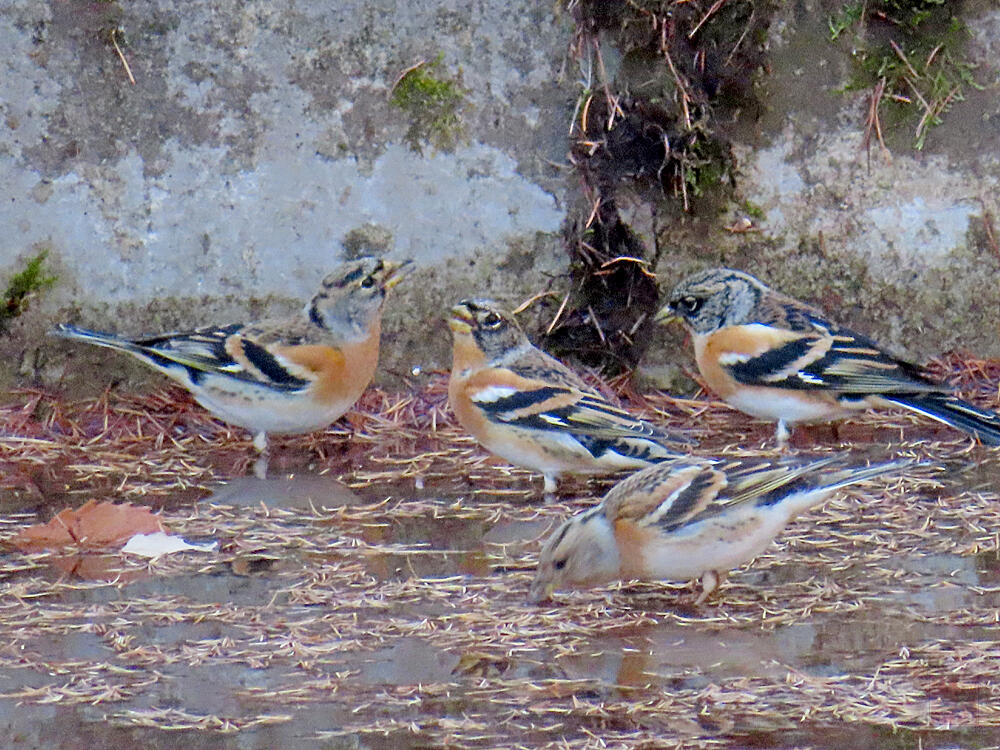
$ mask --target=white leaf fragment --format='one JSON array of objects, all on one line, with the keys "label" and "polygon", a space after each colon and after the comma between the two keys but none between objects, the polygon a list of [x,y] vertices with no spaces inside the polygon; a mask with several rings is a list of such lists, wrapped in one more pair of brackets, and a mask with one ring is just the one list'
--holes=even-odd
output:
[{"label": "white leaf fragment", "polygon": [[193,551],[206,552],[213,551],[218,545],[218,541],[205,544],[192,544],[187,542],[179,536],[166,534],[162,531],[149,534],[138,534],[129,539],[121,551],[125,553],[149,558],[153,558],[182,551]]}]

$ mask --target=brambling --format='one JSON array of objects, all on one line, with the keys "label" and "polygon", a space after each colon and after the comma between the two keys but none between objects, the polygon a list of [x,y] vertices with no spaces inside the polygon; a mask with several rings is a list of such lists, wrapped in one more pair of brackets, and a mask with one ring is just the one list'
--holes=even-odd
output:
[{"label": "brambling", "polygon": [[921,368],[888,355],[876,342],[828,320],[819,310],[773,290],[748,274],[720,267],[698,273],[681,282],[671,293],[669,302],[656,317],[661,321],[680,318],[692,335],[698,368],[707,385],[731,406],[753,416],[778,422],[777,434],[780,444],[788,440],[787,424],[838,419],[855,411],[877,406],[900,406],[965,431],[988,445],[1000,445],[1000,414],[983,410],[953,395],[948,387],[931,379]]},{"label": "brambling", "polygon": [[452,308],[449,324],[454,336],[453,363],[449,385],[449,401],[458,420],[487,450],[515,464],[544,474],[546,495],[555,491],[557,477],[564,472],[598,474],[637,468],[676,455],[664,446],[664,442],[693,442],[685,437],[634,417],[612,405],[565,365],[533,346],[517,323],[490,300],[463,300]]},{"label": "brambling", "polygon": [[345,263],[324,278],[320,288],[301,312],[289,318],[205,328],[144,338],[130,339],[62,324],[52,334],[129,353],[188,388],[198,403],[226,422],[254,431],[254,445],[266,454],[268,433],[303,433],[323,428],[339,418],[356,402],[373,378],[378,359],[383,305],[387,292],[401,280],[410,261],[396,263],[367,256]]},{"label": "brambling", "polygon": [[868,466],[850,466],[841,454],[818,459],[797,457],[719,460],[677,457],[633,474],[614,486],[599,505],[565,521],[544,544],[529,595],[531,602],[545,601],[555,589],[588,587],[616,580],[640,579],[645,580],[701,578],[702,590],[694,605],[699,606],[718,588],[728,571],[756,558],[795,516],[823,501],[836,489],[903,468],[913,462],[903,460]]}]

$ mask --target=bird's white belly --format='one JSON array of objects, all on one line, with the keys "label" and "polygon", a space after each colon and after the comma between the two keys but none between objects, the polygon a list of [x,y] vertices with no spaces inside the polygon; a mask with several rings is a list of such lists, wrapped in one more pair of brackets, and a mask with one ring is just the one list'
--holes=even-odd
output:
[{"label": "bird's white belly", "polygon": [[646,548],[643,560],[650,577],[655,579],[678,580],[697,578],[709,570],[726,571],[736,568],[753,559],[765,550],[784,525],[784,521],[770,522],[756,513],[746,513],[742,518],[710,519],[694,525],[687,531],[670,535],[669,539]]},{"label": "bird's white belly", "polygon": [[214,383],[212,390],[202,389],[195,394],[196,401],[225,422],[243,427],[257,433],[307,433],[324,428],[342,416],[353,404],[355,400],[322,405],[300,392],[287,393],[275,392],[260,388],[243,387],[237,391],[223,387],[229,383]]},{"label": "bird's white belly", "polygon": [[783,393],[776,390],[766,390],[747,389],[729,396],[725,400],[733,407],[752,416],[773,421],[783,420],[788,423],[807,422],[830,419],[837,410],[826,401],[805,399],[795,392]]},{"label": "bird's white belly", "polygon": [[593,464],[593,457],[571,436],[554,432],[541,436],[532,431],[511,430],[509,439],[505,436],[492,435],[484,445],[492,452],[509,462],[544,474],[571,471],[579,472],[586,471],[586,464]]},{"label": "bird's white belly", "polygon": [[224,421],[246,428],[254,432],[279,433],[307,433],[326,427],[340,417],[347,409],[323,409],[311,401],[295,400],[291,399],[240,403],[199,396],[197,400],[207,409],[211,411]]},{"label": "bird's white belly", "polygon": [[620,455],[610,449],[597,459],[578,441],[570,434],[555,430],[547,431],[528,429],[512,429],[495,432],[482,442],[485,447],[495,454],[514,464],[545,474],[560,474],[565,472],[587,474],[611,473],[621,469],[633,469],[645,467],[649,462]]}]

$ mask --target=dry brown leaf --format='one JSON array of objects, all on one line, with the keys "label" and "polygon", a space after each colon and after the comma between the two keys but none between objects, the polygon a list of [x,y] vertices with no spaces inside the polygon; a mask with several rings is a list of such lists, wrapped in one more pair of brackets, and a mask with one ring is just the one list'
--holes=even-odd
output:
[{"label": "dry brown leaf", "polygon": [[36,524],[25,529],[10,541],[18,549],[26,552],[60,548],[68,546],[78,546],[92,549],[119,546],[136,534],[164,531],[159,519],[146,507],[90,500],[78,509],[65,508],[46,524]]},{"label": "dry brown leaf", "polygon": [[115,581],[121,583],[136,581],[149,576],[149,570],[146,566],[139,568],[128,568],[120,555],[95,554],[91,553],[76,553],[63,555],[57,554],[47,559],[48,564],[60,573],[69,576],[90,581]]}]

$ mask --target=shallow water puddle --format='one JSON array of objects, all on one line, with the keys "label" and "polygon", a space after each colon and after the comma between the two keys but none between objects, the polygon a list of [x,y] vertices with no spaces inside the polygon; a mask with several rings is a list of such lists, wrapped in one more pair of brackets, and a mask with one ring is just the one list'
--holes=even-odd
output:
[{"label": "shallow water puddle", "polygon": [[57,737],[76,737],[63,747],[105,746],[296,747],[536,746],[562,740],[582,746],[596,736],[611,745],[636,746],[649,737],[721,747],[933,747],[986,745],[1000,724],[992,678],[1000,667],[1000,647],[994,643],[1000,600],[996,531],[1000,526],[1000,499],[988,484],[993,456],[970,471],[958,458],[935,478],[907,477],[891,488],[848,493],[800,521],[698,611],[690,606],[696,589],[683,583],[626,585],[560,595],[555,606],[535,607],[524,603],[538,545],[560,520],[594,503],[607,483],[572,482],[555,504],[545,506],[530,475],[497,475],[497,482],[438,480],[355,478],[348,484],[319,474],[233,480],[200,495],[162,500],[167,528],[195,541],[219,541],[211,554],[184,553],[149,561],[115,555],[82,555],[71,565],[45,554],[4,554],[0,623],[0,715],[17,747],[50,747]]}]

